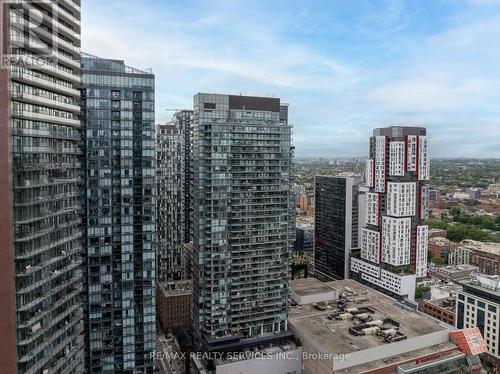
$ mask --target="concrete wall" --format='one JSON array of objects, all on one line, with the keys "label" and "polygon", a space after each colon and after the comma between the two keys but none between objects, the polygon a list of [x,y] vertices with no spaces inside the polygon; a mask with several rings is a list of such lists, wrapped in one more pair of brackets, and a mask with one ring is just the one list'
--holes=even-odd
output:
[{"label": "concrete wall", "polygon": [[290,290],[290,295],[291,299],[298,303],[300,305],[304,305],[321,302],[335,300],[338,298],[338,292],[332,289],[332,291],[323,293],[309,295],[301,296],[292,290]]},{"label": "concrete wall", "polygon": [[264,355],[264,357],[233,362],[231,362],[221,365],[217,365],[216,370],[216,374],[238,374],[245,373],[268,374],[282,374],[286,373],[297,374],[302,374],[302,348],[300,347],[295,348],[295,349],[277,353],[269,356]]},{"label": "concrete wall", "polygon": [[333,369],[338,370],[362,364],[373,361],[382,359],[416,350],[449,341],[449,330],[442,330],[436,332],[389,344],[385,344],[372,348],[351,353],[349,360],[333,360]]}]

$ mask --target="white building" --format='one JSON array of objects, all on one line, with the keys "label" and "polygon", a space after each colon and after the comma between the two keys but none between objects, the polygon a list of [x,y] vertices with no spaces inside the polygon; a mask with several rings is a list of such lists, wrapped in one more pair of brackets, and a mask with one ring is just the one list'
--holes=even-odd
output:
[{"label": "white building", "polygon": [[456,320],[456,327],[460,329],[464,328],[475,327],[479,328],[487,344],[489,353],[500,361],[500,281],[499,276],[492,276],[481,274],[472,276],[469,280],[458,282],[464,289],[457,293]]},{"label": "white building", "polygon": [[428,227],[421,222],[427,218],[428,204],[428,188],[425,184],[429,177],[429,165],[428,142],[425,128],[417,127],[398,127],[376,128],[370,140],[369,158],[367,161],[365,178],[368,189],[363,197],[364,205],[364,226],[361,230],[360,241],[360,256],[351,257],[351,272],[353,277],[376,286],[380,290],[398,298],[408,297],[413,300],[416,279],[427,276],[427,257]]}]

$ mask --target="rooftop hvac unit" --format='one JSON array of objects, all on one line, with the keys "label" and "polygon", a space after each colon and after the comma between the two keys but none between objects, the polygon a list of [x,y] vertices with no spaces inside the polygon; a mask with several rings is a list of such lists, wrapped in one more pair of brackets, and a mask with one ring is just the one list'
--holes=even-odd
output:
[{"label": "rooftop hvac unit", "polygon": [[392,328],[391,329],[383,330],[381,331],[381,335],[385,337],[393,336],[397,334],[397,330]]},{"label": "rooftop hvac unit", "polygon": [[362,330],[365,335],[373,335],[379,331],[381,329],[378,327],[369,327]]},{"label": "rooftop hvac unit", "polygon": [[368,321],[366,324],[366,325],[371,326],[383,326],[383,321],[381,320],[376,320],[372,321]]}]

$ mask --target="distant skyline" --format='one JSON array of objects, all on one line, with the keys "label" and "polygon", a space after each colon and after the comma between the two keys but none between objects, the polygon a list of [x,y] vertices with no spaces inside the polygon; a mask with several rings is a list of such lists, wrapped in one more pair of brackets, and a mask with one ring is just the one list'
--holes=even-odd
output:
[{"label": "distant skyline", "polygon": [[429,130],[431,158],[500,158],[500,1],[494,0],[348,1],[237,1],[85,0],[82,5],[82,51],[108,58],[124,59],[128,65],[139,68],[152,68],[156,78],[156,123],[163,123],[172,117],[166,108],[192,108],[192,96],[198,92],[275,96],[290,104],[290,115],[297,158],[362,156],[367,154],[366,138],[370,136],[373,128],[396,124],[425,126]]}]

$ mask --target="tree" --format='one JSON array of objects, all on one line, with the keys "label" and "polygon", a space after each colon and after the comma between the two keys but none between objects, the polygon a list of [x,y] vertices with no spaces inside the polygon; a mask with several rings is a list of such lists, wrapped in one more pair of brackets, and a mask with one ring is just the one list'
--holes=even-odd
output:
[{"label": "tree", "polygon": [[416,288],[415,293],[415,299],[421,299],[425,293],[430,291],[430,287],[428,286],[420,286]]},{"label": "tree", "polygon": [[442,265],[446,264],[446,261],[445,260],[441,258],[433,257],[431,260],[431,262],[437,265]]}]

